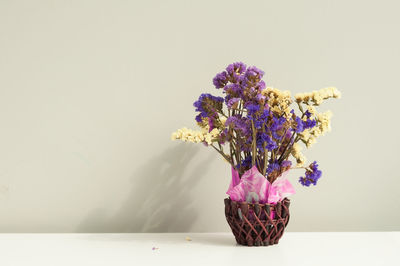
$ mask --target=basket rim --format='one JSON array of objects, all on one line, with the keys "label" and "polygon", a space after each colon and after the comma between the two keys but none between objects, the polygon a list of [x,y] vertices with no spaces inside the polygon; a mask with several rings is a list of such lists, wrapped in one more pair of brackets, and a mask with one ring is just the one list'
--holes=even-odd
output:
[{"label": "basket rim", "polygon": [[239,204],[246,204],[250,206],[257,206],[255,205],[262,206],[275,206],[279,203],[283,203],[285,201],[289,201],[290,203],[290,199],[286,197],[285,198],[281,200],[276,203],[251,203],[244,201],[235,201],[233,200],[229,197],[228,197],[223,200],[228,200],[232,202],[235,202]]}]

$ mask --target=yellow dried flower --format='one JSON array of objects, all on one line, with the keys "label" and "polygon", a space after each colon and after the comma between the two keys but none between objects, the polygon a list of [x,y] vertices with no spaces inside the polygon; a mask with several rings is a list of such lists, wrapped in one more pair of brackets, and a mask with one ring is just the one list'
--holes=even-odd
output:
[{"label": "yellow dried flower", "polygon": [[314,91],[310,93],[300,93],[295,95],[295,98],[298,103],[302,103],[309,104],[309,101],[311,101],[316,105],[320,105],[323,101],[323,100],[331,98],[340,98],[341,94],[339,90],[338,90],[334,87],[327,87],[329,88],[325,88],[318,91]]},{"label": "yellow dried flower", "polygon": [[305,156],[301,153],[301,147],[298,143],[294,143],[294,144],[291,151],[292,156],[296,159],[297,165],[297,167],[301,167],[305,164],[306,160]]},{"label": "yellow dried flower", "polygon": [[220,122],[221,120],[222,125],[225,125],[225,123],[227,119],[225,116],[220,116],[222,117],[219,117]]},{"label": "yellow dried flower", "polygon": [[174,140],[181,139],[179,140],[195,143],[205,142],[209,145],[211,145],[216,140],[220,133],[219,129],[215,128],[210,132],[208,132],[207,126],[200,131],[196,131],[191,129],[186,128],[186,127],[179,129],[171,135],[171,139]]},{"label": "yellow dried flower", "polygon": [[316,128],[311,128],[313,129],[307,129],[300,133],[299,134],[301,140],[306,144],[307,148],[308,148],[313,145],[312,144],[316,143],[316,136],[314,134],[314,129]]},{"label": "yellow dried flower", "polygon": [[268,87],[262,91],[262,95],[263,95],[267,97],[267,102],[273,112],[279,115],[286,114],[284,115],[289,116],[290,114],[291,109],[288,107],[291,105],[292,101],[291,95],[289,91],[279,91],[281,90],[274,88]]},{"label": "yellow dried flower", "polygon": [[331,111],[326,111],[328,112],[318,114],[317,116],[317,120],[320,124],[319,125],[319,129],[321,130],[321,134],[324,135],[326,132],[331,131],[331,127],[330,122],[332,115],[333,115]]},{"label": "yellow dried flower", "polygon": [[317,121],[317,126],[313,127],[314,128],[304,130],[303,132],[299,133],[299,135],[302,141],[306,144],[307,148],[311,147],[312,145],[316,143],[316,138],[322,135],[325,135],[325,133],[331,130],[330,120],[332,116],[332,112],[330,111],[326,111],[328,112],[320,113],[314,113],[316,121]]},{"label": "yellow dried flower", "polygon": [[316,137],[314,135],[310,135],[310,136],[307,141],[306,144],[307,148],[311,147],[312,145],[316,143]]},{"label": "yellow dried flower", "polygon": [[309,105],[308,104],[307,109],[312,116],[316,115],[317,113],[316,108],[313,106]]}]

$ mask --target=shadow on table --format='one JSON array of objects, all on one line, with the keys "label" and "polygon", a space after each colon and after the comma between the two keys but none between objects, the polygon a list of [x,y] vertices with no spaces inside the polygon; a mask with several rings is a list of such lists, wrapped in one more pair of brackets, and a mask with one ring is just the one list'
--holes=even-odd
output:
[{"label": "shadow on table", "polygon": [[197,161],[193,160],[198,154],[201,147],[190,145],[185,145],[182,143],[167,149],[144,164],[138,167],[131,178],[132,188],[126,201],[116,213],[110,217],[106,215],[104,211],[100,209],[92,211],[76,229],[77,232],[94,233],[100,233],[119,232],[124,233],[133,232],[184,232],[189,231],[191,226],[198,216],[197,211],[191,207],[194,200],[191,194],[192,190],[208,169],[205,165],[209,164],[213,157],[210,156],[204,159]]}]

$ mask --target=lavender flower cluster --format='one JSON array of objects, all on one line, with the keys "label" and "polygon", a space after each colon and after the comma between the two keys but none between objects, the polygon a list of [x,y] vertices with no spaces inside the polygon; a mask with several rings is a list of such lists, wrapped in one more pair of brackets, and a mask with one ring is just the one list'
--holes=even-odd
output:
[{"label": "lavender flower cluster", "polygon": [[301,177],[299,178],[299,182],[304,186],[310,186],[311,184],[316,185],[317,182],[320,177],[321,177],[322,173],[318,168],[318,165],[316,161],[313,162],[313,163],[309,165],[309,169],[306,170],[305,177]]}]

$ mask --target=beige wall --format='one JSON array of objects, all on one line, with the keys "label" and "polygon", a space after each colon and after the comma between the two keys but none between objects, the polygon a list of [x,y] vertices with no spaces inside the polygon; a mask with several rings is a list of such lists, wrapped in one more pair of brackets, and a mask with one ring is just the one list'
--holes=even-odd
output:
[{"label": "beige wall", "polygon": [[398,4],[394,1],[157,1],[9,1],[1,0],[0,9],[0,232],[100,232],[229,231],[223,212],[223,200],[230,178],[228,165],[213,151],[200,146],[170,142],[170,132],[181,126],[194,126],[194,111],[192,104],[201,92],[220,93],[213,88],[211,78],[232,61],[242,61],[265,70],[268,85],[297,92],[308,91],[334,85],[342,91],[343,99],[327,103],[322,109],[333,109],[333,132],[321,139],[307,154],[309,158],[318,160],[324,174],[317,187],[303,188],[296,181],[301,172],[290,175],[298,193],[292,197],[292,216],[288,231],[321,231],[400,230],[399,171],[399,78],[400,46]]}]

